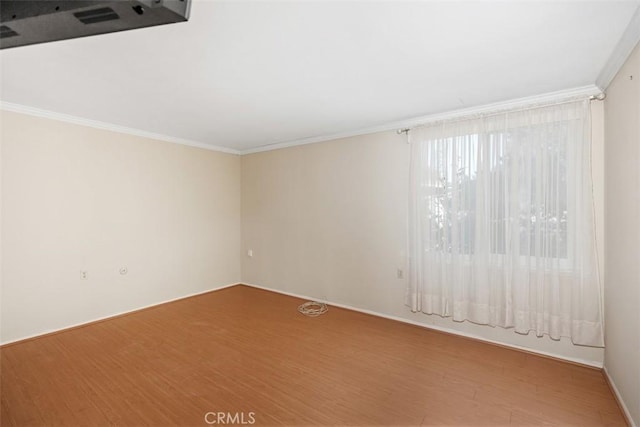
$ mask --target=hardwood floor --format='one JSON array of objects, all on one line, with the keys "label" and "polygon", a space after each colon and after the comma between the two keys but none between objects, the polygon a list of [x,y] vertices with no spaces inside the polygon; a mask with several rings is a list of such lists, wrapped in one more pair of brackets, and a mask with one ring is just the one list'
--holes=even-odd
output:
[{"label": "hardwood floor", "polygon": [[77,426],[102,425],[201,425],[214,424],[303,425],[626,425],[621,412],[600,371],[393,321],[333,307],[325,315],[311,319],[296,312],[300,299],[243,286],[236,286],[1,348],[1,425],[6,426],[52,425]]}]

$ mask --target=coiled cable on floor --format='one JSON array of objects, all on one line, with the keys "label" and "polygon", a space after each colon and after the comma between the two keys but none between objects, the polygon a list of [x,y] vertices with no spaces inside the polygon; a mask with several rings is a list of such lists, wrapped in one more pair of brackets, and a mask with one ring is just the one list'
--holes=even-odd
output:
[{"label": "coiled cable on floor", "polygon": [[310,301],[302,304],[298,307],[298,311],[305,316],[314,317],[320,316],[328,311],[328,306],[324,303],[314,301]]}]

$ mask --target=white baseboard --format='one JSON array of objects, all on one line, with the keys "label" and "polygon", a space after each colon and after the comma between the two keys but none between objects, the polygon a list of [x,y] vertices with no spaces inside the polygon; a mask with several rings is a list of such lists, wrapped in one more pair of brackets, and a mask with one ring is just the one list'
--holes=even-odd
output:
[{"label": "white baseboard", "polygon": [[635,423],[626,404],[609,373],[605,365],[603,368],[603,372],[610,387],[615,395],[617,401],[619,405],[622,409],[627,422],[630,427],[639,427]]},{"label": "white baseboard", "polygon": [[14,343],[31,339],[59,332],[84,326],[89,324],[106,320],[128,314],[149,308],[176,301],[200,295],[238,285],[242,283],[237,282],[234,283],[217,287],[203,291],[190,294],[159,302],[147,305],[130,310],[119,312],[106,316],[96,318],[87,321],[69,325],[62,328],[47,330],[34,334],[7,341],[0,341],[0,346],[8,345]]},{"label": "white baseboard", "polygon": [[[449,328],[427,324],[396,316],[390,315],[335,302],[315,298],[310,296],[293,293],[244,282],[238,282],[229,284],[151,304],[134,309],[116,313],[87,321],[69,325],[61,328],[43,331],[35,334],[8,341],[0,341],[0,346],[8,345],[13,343],[30,339],[87,325],[93,323],[128,314],[141,310],[211,292],[239,285],[244,285],[255,288],[303,299],[324,302],[329,305],[413,325],[473,339],[489,343],[566,361],[597,368],[604,368],[601,363],[575,358],[568,357],[548,352],[541,351],[525,347],[485,338],[481,336],[475,335]],[[631,427],[638,427],[634,425]]]},{"label": "white baseboard", "polygon": [[581,365],[602,369],[604,364],[579,358],[574,358],[548,352],[533,349],[490,339],[449,328],[423,323],[400,317],[377,312],[348,305],[299,294],[288,292],[253,284],[242,282],[241,284],[259,289],[265,290],[307,300],[312,300],[325,303],[330,306],[334,306],[371,315],[405,323],[429,329],[437,330],[443,332],[477,340],[522,351],[556,359],[567,361]]}]

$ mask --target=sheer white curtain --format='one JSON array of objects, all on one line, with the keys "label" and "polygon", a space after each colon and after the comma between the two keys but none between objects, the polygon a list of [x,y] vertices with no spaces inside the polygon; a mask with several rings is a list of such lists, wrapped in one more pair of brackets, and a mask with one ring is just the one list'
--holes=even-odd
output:
[{"label": "sheer white curtain", "polygon": [[410,278],[406,301],[412,310],[490,325],[513,328],[520,333],[534,331],[539,336],[546,334],[553,338],[568,337],[576,344],[603,346],[601,296],[596,256],[590,160],[590,116],[588,100],[584,100],[440,122],[411,130],[411,184],[409,248],[410,256]]}]

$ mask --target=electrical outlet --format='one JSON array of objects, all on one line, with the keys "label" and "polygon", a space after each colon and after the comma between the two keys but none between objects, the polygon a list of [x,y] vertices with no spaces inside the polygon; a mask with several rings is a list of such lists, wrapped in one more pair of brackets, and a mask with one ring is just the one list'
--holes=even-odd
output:
[{"label": "electrical outlet", "polygon": [[125,265],[123,268],[122,266],[119,270],[120,275],[126,275],[128,273],[128,269]]},{"label": "electrical outlet", "polygon": [[86,271],[82,271],[81,270],[80,275],[81,280],[87,280],[88,276],[88,272]]},{"label": "electrical outlet", "polygon": [[251,249],[250,248],[247,252],[247,256],[249,257],[253,257],[253,250]]}]

